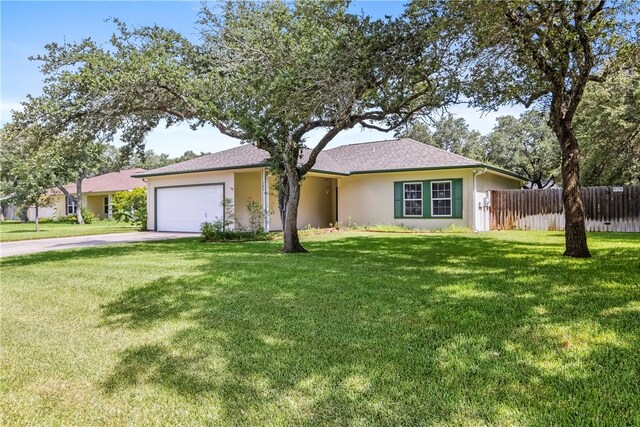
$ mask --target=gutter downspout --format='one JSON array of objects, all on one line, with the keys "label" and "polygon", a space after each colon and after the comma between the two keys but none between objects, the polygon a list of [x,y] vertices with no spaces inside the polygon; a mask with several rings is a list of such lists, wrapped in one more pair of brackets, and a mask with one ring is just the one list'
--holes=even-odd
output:
[{"label": "gutter downspout", "polygon": [[[479,207],[478,205],[478,201],[476,198],[477,190],[476,177],[487,172],[487,168],[486,167],[480,170],[474,169],[473,172],[473,211],[473,230],[476,232],[480,231],[477,226],[477,216]],[[482,219],[484,225],[484,207],[482,213]]]}]

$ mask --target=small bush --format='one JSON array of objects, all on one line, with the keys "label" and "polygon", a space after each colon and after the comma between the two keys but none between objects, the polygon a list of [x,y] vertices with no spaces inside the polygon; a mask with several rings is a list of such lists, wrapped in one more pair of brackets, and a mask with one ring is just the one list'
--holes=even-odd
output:
[{"label": "small bush", "polygon": [[264,223],[266,214],[261,205],[257,202],[253,200],[249,200],[246,205],[249,216],[249,230],[254,236],[259,234],[264,233]]},{"label": "small bush", "polygon": [[61,217],[56,219],[55,222],[59,222],[76,224],[77,222],[77,216],[74,214],[70,215],[69,215]]},{"label": "small bush", "polygon": [[85,224],[91,224],[96,216],[87,208],[82,208],[81,211],[81,215]]},{"label": "small bush", "polygon": [[205,222],[201,224],[201,234],[204,242],[238,241],[265,240],[267,239],[267,233],[261,232],[259,233],[251,231],[238,231],[228,230],[224,221],[219,219],[212,222]]},{"label": "small bush", "polygon": [[147,193],[146,188],[137,188],[130,191],[122,191],[114,193],[112,200],[113,218],[120,222],[126,222],[141,227],[142,230],[146,229],[147,221]]},{"label": "small bush", "polygon": [[214,241],[224,232],[224,228],[222,222],[218,220],[213,222],[203,222],[201,225],[201,234],[203,238],[203,241]]}]

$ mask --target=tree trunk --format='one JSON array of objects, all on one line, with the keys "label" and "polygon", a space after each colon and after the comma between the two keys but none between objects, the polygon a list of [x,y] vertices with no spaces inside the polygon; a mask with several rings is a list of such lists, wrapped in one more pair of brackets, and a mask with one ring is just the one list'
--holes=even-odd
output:
[{"label": "tree trunk", "polygon": [[563,189],[562,197],[565,213],[565,249],[564,256],[587,258],[591,256],[588,248],[585,221],[585,212],[582,197],[579,176],[579,151],[578,142],[571,124],[565,120],[560,119],[553,122],[553,127],[562,149],[562,167]]},{"label": "tree trunk", "polygon": [[283,252],[288,253],[305,253],[308,251],[300,244],[297,227],[297,216],[300,197],[300,182],[295,171],[287,171],[287,184],[288,193],[286,199],[285,212],[283,225],[284,239],[284,245]]},{"label": "tree trunk", "polygon": [[288,200],[288,182],[286,176],[283,174],[278,177],[278,207],[280,215],[281,222],[284,226],[286,217],[286,213],[287,209],[286,208]]},{"label": "tree trunk", "polygon": [[76,186],[77,186],[76,199],[76,213],[77,223],[80,224],[84,224],[84,220],[82,216],[82,183],[84,176],[85,175],[81,175],[77,181]]},{"label": "tree trunk", "polygon": [[36,232],[38,232],[40,231],[39,222],[39,205],[36,201],[35,206],[35,222]]}]

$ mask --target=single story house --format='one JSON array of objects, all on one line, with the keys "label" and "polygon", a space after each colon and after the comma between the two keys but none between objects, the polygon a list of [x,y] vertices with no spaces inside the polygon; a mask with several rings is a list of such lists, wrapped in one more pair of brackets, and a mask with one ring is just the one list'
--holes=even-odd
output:
[{"label": "single story house", "polygon": [[[297,227],[327,227],[334,223],[379,224],[394,224],[420,228],[443,228],[452,225],[483,231],[489,229],[488,192],[494,189],[518,189],[526,179],[514,173],[436,148],[411,139],[406,138],[340,146],[321,152],[314,167],[302,182]],[[260,203],[266,213],[264,228],[270,231],[282,230],[273,178],[268,172],[268,153],[248,144],[242,146],[133,175],[148,182],[148,230],[198,232],[202,222],[213,221],[224,216],[223,200],[231,201],[236,225],[248,226],[247,202],[251,200]]]},{"label": "single story house", "polygon": [[[112,216],[112,203],[111,199],[114,193],[121,191],[127,191],[146,186],[145,182],[141,179],[132,176],[146,171],[140,168],[136,168],[108,173],[85,179],[82,182],[82,206],[90,210],[97,218],[104,219],[110,219]],[[54,195],[54,202],[49,217],[62,217],[75,214],[77,207],[73,199],[65,196],[59,189],[55,188],[50,190],[50,194]],[[76,197],[77,188],[76,183],[70,183],[64,186],[67,191]],[[40,217],[44,217],[41,213]]]}]

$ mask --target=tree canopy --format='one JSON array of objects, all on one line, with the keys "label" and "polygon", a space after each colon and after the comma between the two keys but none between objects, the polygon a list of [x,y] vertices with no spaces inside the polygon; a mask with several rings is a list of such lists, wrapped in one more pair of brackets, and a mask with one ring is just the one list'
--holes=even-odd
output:
[{"label": "tree canopy", "polygon": [[636,65],[624,68],[604,83],[590,83],[586,88],[584,98],[576,114],[575,128],[582,147],[581,158],[581,178],[584,185],[636,185],[640,183],[640,71]]},{"label": "tree canopy", "polygon": [[447,23],[440,34],[458,60],[460,83],[471,105],[492,110],[501,105],[519,103],[529,107],[535,103],[548,110],[550,127],[554,133],[561,149],[562,159],[561,167],[565,216],[565,256],[590,257],[586,234],[584,208],[581,196],[579,166],[580,149],[573,126],[574,117],[582,99],[587,83],[605,80],[610,70],[615,68],[618,59],[637,49],[638,42],[633,25],[633,14],[638,12],[634,2],[597,0],[556,1],[552,2],[515,0],[511,1],[438,1],[435,8],[432,3],[416,0],[409,5],[407,16],[415,22],[431,21],[434,13]]},{"label": "tree canopy", "polygon": [[497,122],[491,133],[484,138],[481,149],[484,155],[484,160],[488,162],[519,173],[528,178],[531,188],[545,188],[553,185],[560,181],[560,167],[561,159],[560,148],[551,130],[546,123],[547,119],[545,115],[535,110],[524,112],[518,119],[512,116],[502,116],[497,118]]},{"label": "tree canopy", "polygon": [[[39,138],[36,129],[30,129],[30,132],[24,132],[17,138],[7,138],[9,129],[3,128],[0,132],[4,147],[0,151],[0,196],[3,202],[7,202],[26,209],[32,206],[44,206],[48,204],[46,191],[54,185],[55,177],[52,170],[47,166],[51,157],[47,147],[41,147],[33,142]],[[38,231],[38,219],[36,214],[36,231]]]},{"label": "tree canopy", "polygon": [[[112,139],[118,131],[131,149],[141,146],[150,130],[162,123],[170,125],[187,120],[194,128],[209,122],[224,134],[254,145],[270,153],[273,173],[278,176],[280,205],[285,233],[285,252],[304,251],[297,238],[296,222],[301,180],[313,166],[319,153],[342,130],[360,126],[381,130],[392,130],[404,123],[417,111],[427,112],[453,101],[456,95],[450,86],[452,69],[444,67],[445,52],[435,48],[435,32],[426,24],[417,28],[402,19],[375,20],[347,12],[347,2],[299,2],[292,4],[277,0],[261,3],[248,1],[228,2],[216,6],[216,10],[203,6],[200,17],[200,41],[194,44],[175,31],[158,27],[131,28],[116,20],[118,30],[106,48],[89,39],[74,43],[48,45],[46,54],[38,57],[47,76],[45,94],[38,102],[40,113],[46,112],[46,127],[54,132],[90,134],[95,140]],[[310,132],[321,133],[317,144],[307,147]],[[44,114],[38,114],[31,119],[41,120]],[[310,149],[302,162],[302,156],[305,149]]]}]

